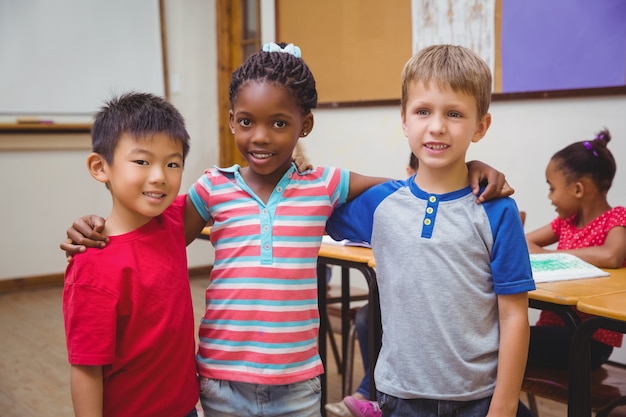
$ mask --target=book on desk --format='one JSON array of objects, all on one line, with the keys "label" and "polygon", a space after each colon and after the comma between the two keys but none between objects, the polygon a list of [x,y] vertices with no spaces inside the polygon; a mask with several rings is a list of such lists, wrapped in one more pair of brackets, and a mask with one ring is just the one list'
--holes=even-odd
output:
[{"label": "book on desk", "polygon": [[573,255],[566,253],[543,253],[539,254],[530,254],[530,258],[533,277],[536,283],[550,282],[579,279],[609,276],[610,274],[595,266]]}]

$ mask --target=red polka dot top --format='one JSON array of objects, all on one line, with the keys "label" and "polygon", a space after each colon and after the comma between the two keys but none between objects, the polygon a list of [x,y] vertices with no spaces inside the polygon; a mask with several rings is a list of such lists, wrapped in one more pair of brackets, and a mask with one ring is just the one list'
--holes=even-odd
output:
[{"label": "red polka dot top", "polygon": [[[577,229],[575,215],[567,219],[556,218],[551,224],[552,229],[558,238],[558,243],[557,250],[562,250],[577,249],[595,246],[603,246],[608,233],[613,227],[626,227],[626,208],[619,206],[607,211],[582,228]],[[593,334],[593,339],[611,346],[620,347],[622,344],[623,335],[621,333],[603,329],[599,329]],[[554,313],[543,310],[540,315],[537,326],[563,326],[565,325],[559,317]],[[583,320],[588,319],[591,315],[577,311],[578,316]],[[626,268],[626,259],[622,266]]]}]

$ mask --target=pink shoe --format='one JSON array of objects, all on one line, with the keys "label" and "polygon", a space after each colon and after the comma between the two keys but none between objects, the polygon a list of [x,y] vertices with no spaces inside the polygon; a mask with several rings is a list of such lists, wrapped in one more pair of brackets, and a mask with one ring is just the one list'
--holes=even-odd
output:
[{"label": "pink shoe", "polygon": [[343,401],[352,414],[356,417],[381,417],[382,413],[377,402],[365,400],[358,400],[351,396],[348,396],[343,399]]}]

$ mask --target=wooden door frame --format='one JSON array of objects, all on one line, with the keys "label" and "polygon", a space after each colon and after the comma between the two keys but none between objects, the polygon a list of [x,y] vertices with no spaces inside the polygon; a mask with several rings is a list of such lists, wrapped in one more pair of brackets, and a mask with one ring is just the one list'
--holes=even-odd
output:
[{"label": "wooden door frame", "polygon": [[218,81],[217,86],[218,108],[218,128],[219,166],[226,167],[236,163],[240,164],[244,161],[237,149],[228,125],[230,107],[229,96],[229,89],[232,73],[242,61],[241,50],[239,46],[241,42],[242,22],[242,9],[240,1],[224,0],[216,0],[216,13]]}]

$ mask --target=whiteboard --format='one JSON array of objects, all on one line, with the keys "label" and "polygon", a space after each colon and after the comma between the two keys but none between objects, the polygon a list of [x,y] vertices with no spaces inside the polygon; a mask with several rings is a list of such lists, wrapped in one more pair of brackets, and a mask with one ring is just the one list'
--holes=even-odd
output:
[{"label": "whiteboard", "polygon": [[159,0],[0,0],[0,114],[29,115],[54,114],[94,114],[112,95],[131,90],[153,93],[164,97],[164,87]]}]

